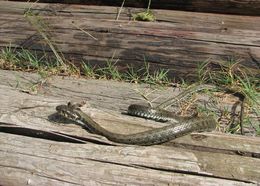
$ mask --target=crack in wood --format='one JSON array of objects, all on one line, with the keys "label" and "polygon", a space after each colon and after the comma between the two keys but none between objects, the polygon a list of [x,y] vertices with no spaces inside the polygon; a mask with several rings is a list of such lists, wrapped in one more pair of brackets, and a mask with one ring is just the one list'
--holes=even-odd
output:
[{"label": "crack in wood", "polygon": [[[14,124],[7,123],[3,122],[0,122],[0,132],[8,133],[18,135],[26,136],[30,137],[43,139],[60,142],[75,143],[83,144],[88,143],[92,143],[100,145],[104,145],[115,146],[121,145],[122,144],[111,143],[97,139],[83,137],[56,132],[46,131],[33,129],[22,127],[17,126]],[[260,153],[249,152],[245,151],[238,150],[220,149],[211,147],[207,147],[189,144],[181,143],[177,143],[173,142],[169,142],[161,145],[169,146],[173,146],[178,148],[207,152],[219,153],[223,154],[236,155],[255,158],[260,159]]]},{"label": "crack in wood", "polygon": [[[53,132],[49,132],[41,130],[27,128],[11,125],[13,126],[8,126],[7,127],[6,123],[0,122],[0,132],[12,134],[26,136],[35,138],[39,138],[48,140],[61,142],[78,143],[86,143],[85,141],[60,133]],[[3,124],[6,125],[6,126],[3,126]]]},{"label": "crack in wood", "polygon": [[207,147],[196,145],[181,143],[176,143],[173,141],[174,142],[169,142],[164,145],[171,146],[173,146],[179,148],[199,151],[208,152],[218,153],[232,155],[237,155],[242,156],[255,158],[259,159],[260,157],[260,153],[249,152],[245,151],[238,150],[222,149],[221,149],[210,147],[207,146]]},{"label": "crack in wood", "polygon": [[178,173],[182,174],[186,174],[196,176],[200,176],[212,178],[223,179],[231,181],[236,181],[246,183],[250,183],[254,184],[258,183],[255,181],[244,180],[233,178],[224,177],[216,176],[212,174],[204,172],[195,172],[182,170],[174,169],[159,168],[147,166],[139,165],[137,165],[145,168],[149,168],[155,170],[170,172]]},{"label": "crack in wood", "polygon": [[18,125],[2,122],[0,122],[0,132],[18,135],[36,138],[43,139],[60,142],[75,143],[84,144],[88,142],[97,144],[102,145],[116,146],[114,144],[96,139],[87,138],[85,137],[81,137],[73,135],[69,135],[64,133],[50,131],[46,131],[28,128],[22,127],[16,126]]}]

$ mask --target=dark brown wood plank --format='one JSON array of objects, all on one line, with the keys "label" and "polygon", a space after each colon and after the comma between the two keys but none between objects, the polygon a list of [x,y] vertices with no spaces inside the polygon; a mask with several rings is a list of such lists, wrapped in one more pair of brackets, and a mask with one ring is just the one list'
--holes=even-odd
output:
[{"label": "dark brown wood plank", "polygon": [[[180,10],[200,12],[223,13],[228,14],[249,15],[260,16],[260,0],[240,0],[236,1],[230,0],[217,0],[219,1],[211,0],[188,0],[184,1],[172,0],[152,0],[151,9],[163,9]],[[86,1],[82,0],[76,0],[72,1],[68,0],[41,0],[37,2],[52,3],[62,3],[75,4],[94,5],[117,6],[121,6],[122,2],[121,0],[90,0]],[[124,6],[136,7],[141,8],[147,8],[148,4],[148,0],[137,0],[133,1],[126,1]],[[14,0],[17,1],[25,1],[23,0]]]},{"label": "dark brown wood plank", "polygon": [[[125,69],[127,64],[132,65],[137,68],[143,67],[144,63],[144,55],[147,62],[151,62],[151,69],[157,69],[162,68],[170,70],[169,75],[176,78],[188,78],[193,79],[196,75],[196,70],[198,63],[206,60],[219,61],[235,58],[240,60],[242,64],[252,69],[252,73],[259,74],[260,47],[260,21],[259,17],[239,16],[192,13],[173,11],[156,10],[155,13],[159,21],[154,23],[146,23],[129,21],[129,12],[136,12],[136,9],[125,9],[122,13],[119,21],[114,21],[119,8],[88,6],[90,7],[75,5],[37,4],[34,8],[42,17],[49,26],[49,30],[52,40],[68,59],[78,64],[84,59],[92,64],[102,65],[115,54],[114,58],[119,60],[117,64],[120,69]],[[45,50],[47,53],[51,51],[45,44],[41,37],[31,25],[30,26],[21,13],[32,4],[22,3],[6,2],[5,6],[0,6],[1,18],[0,47],[9,46],[11,42],[13,47],[22,47],[37,50]],[[95,40],[77,28],[77,26],[93,35],[98,40]]]}]

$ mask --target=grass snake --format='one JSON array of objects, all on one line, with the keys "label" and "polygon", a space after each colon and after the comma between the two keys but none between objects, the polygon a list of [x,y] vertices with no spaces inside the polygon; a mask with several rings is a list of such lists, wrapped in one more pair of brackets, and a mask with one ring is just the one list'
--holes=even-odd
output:
[{"label": "grass snake", "polygon": [[[160,121],[166,121],[174,119],[175,120],[179,120],[179,123],[175,124],[171,124],[160,128],[150,129],[150,130],[133,134],[120,134],[112,132],[104,128],[94,121],[90,116],[83,112],[82,112],[80,108],[81,104],[73,104],[69,102],[68,105],[60,105],[56,107],[57,112],[61,115],[69,119],[79,122],[83,123],[91,132],[104,136],[109,140],[114,142],[135,145],[151,145],[160,144],[190,133],[196,131],[200,132],[203,131],[210,131],[215,129],[217,124],[215,119],[211,116],[203,117],[181,118],[176,118],[169,112],[164,110],[154,109],[138,105],[129,105],[128,111],[132,115],[136,115],[138,112],[137,116],[143,115],[143,117],[154,119]],[[134,110],[136,109],[142,109],[140,110]],[[143,112],[147,110],[147,113]]]}]

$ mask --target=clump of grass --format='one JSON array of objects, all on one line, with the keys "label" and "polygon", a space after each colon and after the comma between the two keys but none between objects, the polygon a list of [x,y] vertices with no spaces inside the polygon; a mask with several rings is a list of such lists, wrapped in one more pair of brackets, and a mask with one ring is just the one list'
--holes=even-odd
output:
[{"label": "clump of grass", "polygon": [[84,75],[89,78],[96,78],[97,75],[95,71],[95,67],[92,67],[88,62],[88,64],[84,62],[82,62],[82,71],[83,75]]},{"label": "clump of grass", "polygon": [[95,66],[93,67],[89,64],[83,63],[82,68],[82,73],[88,77],[100,79],[110,79],[135,83],[145,83],[153,85],[166,85],[170,83],[170,81],[168,78],[168,74],[169,70],[161,69],[160,69],[153,71],[150,69],[150,65],[148,62],[144,61],[144,67],[137,69],[133,68],[132,66],[128,65],[124,71],[120,72],[117,65],[119,59],[115,60],[113,55],[113,57],[109,59],[106,61],[106,65],[103,67],[98,68]]},{"label": "clump of grass", "polygon": [[122,80],[122,76],[118,69],[117,65],[116,65],[118,61],[118,59],[114,61],[114,54],[112,58],[107,60],[106,62],[106,66],[98,69],[96,71],[99,77],[100,78],[109,79],[118,80]]},{"label": "clump of grass", "polygon": [[[241,108],[239,121],[235,124],[231,124],[230,127],[225,131],[233,133],[239,130],[243,133],[243,123],[246,127],[246,125],[251,124],[256,131],[256,133],[260,133],[259,128],[260,124],[258,119],[254,120],[248,115],[254,113],[257,119],[260,115],[259,111],[260,109],[260,104],[259,81],[255,76],[250,76],[250,72],[248,72],[247,68],[241,65],[239,61],[232,59],[228,60],[230,61],[214,63],[208,62],[201,63],[198,68],[198,75],[201,83],[208,83],[216,85],[220,87],[225,88],[231,91],[231,93],[239,97],[240,106]],[[246,112],[243,110],[246,109]]]},{"label": "clump of grass", "polygon": [[259,99],[259,83],[257,77],[252,76],[248,75],[251,73],[247,71],[247,68],[240,64],[239,61],[236,61],[232,59],[224,63],[219,62],[218,64],[215,64],[215,69],[213,68],[212,67],[210,62],[202,63],[198,68],[198,73],[200,81],[206,83],[210,83],[224,87],[226,87],[232,90],[234,90],[234,92],[238,92],[244,95],[250,102],[255,103],[258,105],[260,104]]},{"label": "clump of grass", "polygon": [[17,55],[13,50],[11,47],[12,46],[9,46],[1,50],[0,57],[0,67],[1,69],[10,70],[8,69],[16,70],[16,67],[19,60],[18,61]]},{"label": "clump of grass", "polygon": [[141,79],[142,81],[147,83],[150,84],[168,84],[169,82],[168,76],[167,75],[169,71],[170,70],[161,69],[151,72],[150,68],[150,64],[144,60],[144,68],[141,70],[144,70],[143,77]]},{"label": "clump of grass", "polygon": [[155,85],[165,85],[169,84],[168,74],[169,70],[161,69],[156,70],[152,71],[148,62],[144,61],[144,67],[137,69],[133,68],[132,66],[128,65],[124,71],[119,71],[117,63],[118,63],[118,59],[114,60],[114,55],[109,59],[106,62],[105,66],[101,67],[92,66],[88,63],[82,62],[81,67],[77,67],[73,64],[68,62],[64,65],[59,62],[56,58],[47,58],[46,55],[39,56],[36,52],[24,49],[15,49],[10,46],[3,49],[0,53],[0,68],[8,70],[18,70],[30,72],[38,72],[41,76],[46,78],[52,75],[77,75],[75,76],[83,75],[88,78],[103,79],[111,79],[121,81],[125,81],[137,83],[145,83]]},{"label": "clump of grass", "polygon": [[156,20],[156,18],[150,9],[151,4],[151,0],[149,0],[148,6],[146,10],[143,12],[138,13],[133,15],[132,18],[135,21],[145,21],[152,22]]},{"label": "clump of grass", "polygon": [[0,55],[0,67],[1,69],[10,70],[19,70],[29,72],[37,72],[43,77],[47,77],[50,75],[74,75],[77,73],[79,73],[77,68],[72,64],[60,65],[56,58],[47,58],[46,55],[40,55],[33,51],[27,50],[22,48],[20,49],[13,48],[10,46],[7,47],[1,50]]},{"label": "clump of grass", "polygon": [[42,57],[39,57],[28,50],[23,49],[17,50],[14,49],[10,46],[3,49],[2,50],[0,54],[0,58],[2,62],[0,67],[3,69],[14,70],[32,71],[45,67],[46,63],[45,64]]},{"label": "clump of grass", "polygon": [[153,14],[150,10],[148,12],[146,9],[146,11],[138,13],[133,15],[132,19],[135,21],[143,21],[152,22],[156,20],[155,16]]},{"label": "clump of grass", "polygon": [[127,64],[127,70],[124,77],[125,77],[126,80],[132,83],[139,83],[141,81],[141,77],[139,73],[137,73],[141,70],[139,68],[139,70],[132,68],[134,67]]},{"label": "clump of grass", "polygon": [[168,77],[169,70],[164,69],[152,70],[151,71],[150,64],[150,63],[146,61],[145,57],[144,59],[144,66],[138,69],[133,68],[133,67],[128,65],[127,67],[127,71],[124,75],[124,77],[127,81],[137,83],[145,83],[153,85],[168,85],[170,84],[170,80]]}]

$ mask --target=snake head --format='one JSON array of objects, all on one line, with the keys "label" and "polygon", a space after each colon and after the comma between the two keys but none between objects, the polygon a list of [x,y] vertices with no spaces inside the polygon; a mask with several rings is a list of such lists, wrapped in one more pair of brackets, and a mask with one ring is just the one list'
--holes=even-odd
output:
[{"label": "snake head", "polygon": [[75,111],[80,110],[80,106],[81,107],[85,104],[83,103],[74,103],[70,102],[66,105],[60,105],[56,107],[56,111],[61,115],[66,118],[74,120],[78,120],[80,119],[80,115]]}]

